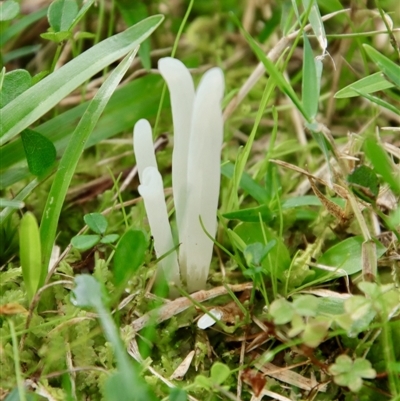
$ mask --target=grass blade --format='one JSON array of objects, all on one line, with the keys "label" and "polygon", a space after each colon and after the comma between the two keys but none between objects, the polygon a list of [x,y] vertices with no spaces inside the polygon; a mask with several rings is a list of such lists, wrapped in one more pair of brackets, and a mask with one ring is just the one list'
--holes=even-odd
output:
[{"label": "grass blade", "polygon": [[368,55],[374,62],[378,67],[389,79],[392,82],[400,89],[400,66],[397,65],[387,57],[383,55],[372,47],[368,45],[364,44],[363,46],[365,50]]},{"label": "grass blade", "polygon": [[0,146],[15,137],[20,132],[33,123],[71,92],[91,77],[135,48],[154,31],[163,20],[163,16],[157,15],[148,18],[123,32],[113,36],[99,43],[77,57],[20,95],[2,109],[2,123],[0,127]]},{"label": "grass blade", "polygon": [[343,98],[354,97],[359,96],[360,92],[362,95],[372,93],[379,91],[387,89],[394,87],[393,83],[389,82],[384,76],[381,71],[373,74],[359,80],[343,88],[337,92],[334,96],[336,98]]},{"label": "grass blade", "polygon": [[124,59],[109,76],[90,103],[87,109],[75,130],[72,136],[61,160],[50,191],[43,214],[40,229],[42,248],[42,263],[47,266],[49,262],[52,248],[55,238],[58,221],[62,206],[75,169],[87,140],[98,120],[112,94],[115,90],[131,63],[135,55],[137,50],[129,54]]}]

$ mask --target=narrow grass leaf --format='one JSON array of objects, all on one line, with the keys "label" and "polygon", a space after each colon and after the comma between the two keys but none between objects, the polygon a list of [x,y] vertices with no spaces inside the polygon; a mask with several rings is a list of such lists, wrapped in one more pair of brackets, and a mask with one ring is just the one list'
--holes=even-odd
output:
[{"label": "narrow grass leaf", "polygon": [[17,16],[20,10],[20,7],[17,1],[12,0],[8,0],[3,2],[0,4],[0,21],[6,21],[11,20]]},{"label": "narrow grass leaf", "polygon": [[147,239],[141,230],[128,230],[121,238],[117,245],[114,257],[114,281],[116,286],[126,283],[127,279],[133,276],[133,275],[143,263],[148,244]]},{"label": "narrow grass leaf", "polygon": [[91,48],[48,76],[16,98],[2,109],[2,123],[0,127],[0,147],[38,119],[71,92],[102,69],[124,56],[135,48],[154,31],[163,20],[163,16],[157,15],[148,18],[123,32],[106,39]]},{"label": "narrow grass leaf", "polygon": [[363,44],[364,49],[368,55],[374,62],[378,67],[397,88],[400,88],[400,66],[395,63],[375,49],[367,44]]},{"label": "narrow grass leaf", "polygon": [[382,72],[378,72],[363,78],[353,83],[338,91],[334,96],[336,98],[342,98],[355,97],[361,94],[367,94],[376,92],[380,91],[394,87],[393,83],[388,81],[385,77]]},{"label": "narrow grass leaf", "polygon": [[102,214],[98,213],[89,213],[84,216],[84,220],[85,222],[91,230],[98,234],[103,234],[105,233],[108,226],[108,224],[107,220]]},{"label": "narrow grass leaf", "polygon": [[304,33],[303,38],[304,45],[303,52],[303,68],[302,91],[302,100],[304,108],[310,118],[314,119],[317,113],[320,90],[320,80],[318,77],[316,64],[319,60],[315,60],[311,46],[309,41],[306,35]]},{"label": "narrow grass leaf", "polygon": [[[161,77],[154,75],[147,75],[123,86],[115,91],[101,116],[99,121],[85,145],[85,149],[119,133],[130,130],[137,120],[141,118],[150,118],[155,116],[157,111],[157,102],[162,86]],[[76,127],[76,123],[82,116],[87,108],[89,100],[57,116],[37,127],[35,129],[54,143],[58,154],[63,154],[65,149],[69,142],[73,132]],[[0,148],[1,160],[0,189],[4,189],[19,180],[28,178],[30,174],[26,165],[24,151],[21,138],[15,140]],[[166,101],[165,107],[169,106]]]},{"label": "narrow grass leaf", "polygon": [[68,31],[71,25],[75,18],[78,14],[78,6],[76,0],[54,0],[50,5],[48,11],[48,20],[50,25],[54,32],[61,32]]},{"label": "narrow grass leaf", "polygon": [[[247,172],[243,172],[241,179],[238,185],[258,202],[258,203],[263,204],[268,201],[268,195],[266,190],[260,185],[255,181],[252,178]],[[221,165],[221,171],[222,175],[223,175],[229,179],[233,179],[234,171],[235,166],[230,162]]]},{"label": "narrow grass leaf", "polygon": [[271,222],[274,216],[270,209],[267,205],[261,205],[257,207],[248,208],[236,211],[225,213],[222,216],[226,218],[232,220],[234,219],[242,221],[252,222],[256,222],[260,221],[260,217],[266,223]]},{"label": "narrow grass leaf", "polygon": [[47,270],[46,266],[42,266],[40,237],[38,225],[35,217],[31,212],[27,212],[21,220],[19,236],[20,255],[20,259],[22,271],[22,274],[28,298],[31,301],[36,292],[43,284]]},{"label": "narrow grass leaf", "polygon": [[56,150],[54,144],[48,139],[37,132],[26,128],[21,134],[22,141],[29,169],[32,174],[41,177],[47,173],[53,165],[56,159]]},{"label": "narrow grass leaf", "polygon": [[29,88],[32,83],[32,79],[28,71],[22,69],[18,69],[9,72],[5,74],[1,88],[0,97],[0,108],[2,108],[8,103],[14,99]]},{"label": "narrow grass leaf", "polygon": [[234,15],[232,18],[241,31],[243,35],[257,57],[263,64],[266,70],[275,83],[283,93],[284,93],[290,98],[297,108],[308,122],[311,122],[311,118],[307,113],[292,87],[286,80],[283,75],[271,60],[267,57],[263,51],[257,44],[251,36],[242,27],[238,19]]},{"label": "narrow grass leaf", "polygon": [[42,218],[40,230],[42,243],[42,252],[43,264],[47,266],[49,262],[52,248],[55,238],[58,221],[63,203],[74,172],[87,140],[111,96],[130,65],[137,51],[128,54],[124,59],[112,72],[100,88],[91,102],[75,130],[68,144],[60,163],[47,199]]},{"label": "narrow grass leaf", "polygon": [[[369,94],[365,94],[359,93],[361,96],[378,105],[394,113],[395,114],[400,115],[400,111],[399,108],[388,102],[376,96],[371,95]],[[353,88],[357,93],[358,91]]]},{"label": "narrow grass leaf", "polygon": [[[398,169],[389,158],[387,154],[380,144],[375,140],[368,137],[364,142],[364,150],[366,155],[371,162],[376,172],[380,174],[384,180],[384,181],[388,183],[393,191],[398,195],[400,195],[400,179]],[[395,173],[397,170],[397,174]]]},{"label": "narrow grass leaf", "polygon": [[309,22],[321,48],[324,54],[326,52],[327,44],[327,40],[325,32],[324,26],[318,6],[317,1],[315,0],[303,0],[303,5],[306,10],[310,9],[308,17]]}]

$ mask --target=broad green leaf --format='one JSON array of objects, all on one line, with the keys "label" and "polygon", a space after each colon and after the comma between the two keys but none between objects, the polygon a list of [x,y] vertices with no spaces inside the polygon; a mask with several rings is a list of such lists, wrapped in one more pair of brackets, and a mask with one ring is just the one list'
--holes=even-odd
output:
[{"label": "broad green leaf", "polygon": [[24,148],[29,170],[33,174],[39,177],[44,176],[50,169],[53,165],[56,159],[56,150],[52,142],[42,135],[35,131],[26,128],[21,134],[21,137]]},{"label": "broad green leaf", "polygon": [[19,13],[20,9],[19,3],[16,1],[12,0],[8,0],[1,3],[0,4],[0,21],[6,21],[14,19]]},{"label": "broad green leaf", "polygon": [[373,93],[379,91],[387,89],[394,87],[393,83],[389,82],[381,72],[378,72],[363,78],[353,83],[338,91],[334,96],[336,98],[342,98],[355,97],[360,95],[355,89],[359,91],[360,93],[365,94]]},{"label": "broad green leaf", "polygon": [[80,85],[107,66],[119,59],[134,49],[156,29],[163,20],[163,16],[157,15],[148,18],[123,32],[106,39],[91,48],[48,76],[13,100],[2,109],[2,124],[0,128],[0,147],[34,122]]},{"label": "broad green leaf", "polygon": [[380,174],[384,180],[384,181],[388,183],[393,191],[398,195],[400,194],[400,177],[398,172],[398,168],[391,162],[387,154],[380,144],[375,140],[368,137],[364,142],[364,151],[366,155],[371,162],[376,172]]},{"label": "broad green leaf", "polygon": [[[334,274],[335,277],[339,277],[348,274],[350,275],[362,271],[362,244],[365,239],[361,236],[357,236],[348,238],[329,248],[318,260],[318,264],[329,266],[337,270]],[[379,241],[376,241],[376,245],[377,259],[385,253],[386,249]],[[333,274],[331,273],[323,273],[326,274]]]},{"label": "broad green leaf", "polygon": [[396,87],[400,89],[400,66],[392,61],[375,49],[367,44],[362,44],[367,54],[378,67]]},{"label": "broad green leaf", "polygon": [[125,283],[127,279],[133,275],[142,264],[144,261],[145,254],[148,246],[147,240],[142,231],[136,230],[128,230],[121,238],[117,245],[114,257],[114,281],[116,286]]},{"label": "broad green leaf", "polygon": [[103,234],[106,232],[108,225],[107,219],[101,214],[99,213],[89,213],[84,216],[84,220],[85,222],[91,230],[98,234]]},{"label": "broad green leaf", "polygon": [[273,319],[275,324],[285,324],[289,322],[293,319],[294,314],[294,310],[292,304],[285,299],[281,298],[276,300],[272,302],[269,308],[269,312]]},{"label": "broad green leaf", "polygon": [[85,113],[79,122],[72,136],[62,157],[48,196],[42,217],[40,230],[42,245],[42,254],[43,262],[46,266],[49,262],[52,247],[55,239],[58,222],[64,200],[73,175],[87,140],[92,132],[112,94],[129,67],[137,51],[129,53],[117,67],[115,68],[104,82],[88,106]]},{"label": "broad green leaf", "polygon": [[49,23],[54,32],[61,32],[69,30],[73,21],[78,14],[78,5],[76,0],[54,0],[49,7],[48,12],[48,17]]},{"label": "broad green leaf", "polygon": [[268,223],[273,219],[273,215],[271,211],[267,205],[261,205],[261,206],[245,209],[240,210],[226,213],[223,214],[223,217],[233,220],[234,219],[247,222],[256,222],[260,221],[261,216],[261,220]]},{"label": "broad green leaf", "polygon": [[77,249],[82,252],[83,252],[92,248],[96,245],[97,245],[100,240],[100,235],[94,234],[92,235],[80,235],[76,236],[71,239],[71,244]]},{"label": "broad green leaf", "polygon": [[211,368],[210,376],[214,383],[220,385],[224,382],[226,381],[230,374],[230,370],[228,366],[224,364],[219,362],[215,362]]},{"label": "broad green leaf", "polygon": [[43,284],[47,270],[47,266],[42,267],[40,238],[38,225],[35,217],[31,212],[27,212],[21,220],[19,238],[20,236],[20,259],[22,270],[22,274],[29,301],[30,302],[37,291]]},{"label": "broad green leaf", "polygon": [[302,102],[305,110],[312,120],[316,115],[318,110],[318,106],[320,90],[320,80],[317,74],[317,70],[316,63],[319,61],[314,58],[313,52],[309,41],[306,35],[304,33],[303,38],[304,45],[303,54],[303,68],[302,91]]},{"label": "broad green leaf", "polygon": [[32,79],[28,71],[22,69],[18,69],[12,71],[5,74],[3,82],[0,93],[0,108],[2,108],[8,103],[14,99],[29,88],[32,83]]},{"label": "broad green leaf", "polygon": [[361,165],[355,169],[352,173],[348,175],[347,180],[354,192],[362,199],[370,203],[375,201],[378,195],[379,191],[379,182],[378,178],[376,174],[372,169],[365,165]]}]

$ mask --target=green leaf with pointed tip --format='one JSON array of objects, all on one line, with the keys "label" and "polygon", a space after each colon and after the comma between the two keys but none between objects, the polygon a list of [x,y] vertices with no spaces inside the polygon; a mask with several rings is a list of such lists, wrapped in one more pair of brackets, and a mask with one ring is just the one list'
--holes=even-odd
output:
[{"label": "green leaf with pointed tip", "polygon": [[106,232],[108,225],[107,219],[101,214],[99,213],[89,213],[84,216],[84,220],[85,222],[91,230],[98,234],[103,234]]},{"label": "green leaf with pointed tip", "polygon": [[363,44],[364,49],[370,58],[386,76],[396,87],[400,89],[400,66],[395,63],[375,49],[367,44]]},{"label": "green leaf with pointed tip", "polygon": [[35,131],[26,128],[21,134],[21,137],[29,169],[31,173],[39,177],[45,175],[53,165],[56,159],[56,150],[54,144],[47,138]]},{"label": "green leaf with pointed tip", "polygon": [[363,94],[368,94],[387,89],[394,87],[393,83],[389,82],[381,72],[378,72],[363,78],[343,88],[337,92],[334,96],[336,98],[344,98],[360,96],[359,95],[358,91]]},{"label": "green leaf with pointed tip", "polygon": [[75,18],[78,14],[78,3],[74,0],[55,0],[50,4],[48,11],[48,20],[50,25],[54,32],[61,32],[69,30]]}]

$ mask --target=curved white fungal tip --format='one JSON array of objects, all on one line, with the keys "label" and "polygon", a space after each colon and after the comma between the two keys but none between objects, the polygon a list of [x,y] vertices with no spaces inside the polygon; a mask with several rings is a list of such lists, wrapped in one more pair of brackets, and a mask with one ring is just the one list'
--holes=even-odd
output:
[{"label": "curved white fungal tip", "polygon": [[[193,80],[189,71],[181,61],[170,57],[159,59],[158,66],[159,70],[166,82],[170,93],[173,120],[174,130],[174,142],[172,168],[172,180],[177,223],[179,233],[184,221],[186,199],[187,197],[187,170],[191,123],[195,93]],[[180,243],[183,238],[180,237]]]},{"label": "curved white fungal tip", "polygon": [[209,311],[209,314],[205,314],[198,320],[197,324],[198,328],[202,329],[203,330],[208,328],[214,325],[217,321],[221,320],[221,319],[223,315],[222,311],[219,309],[214,308]]},{"label": "curved white fungal tip", "polygon": [[[157,168],[151,166],[145,168],[143,172],[143,179],[142,183],[138,188],[139,193],[143,198],[150,227],[151,232],[154,239],[154,248],[158,259],[159,258],[169,252],[174,248],[174,244],[165,201],[162,178]],[[180,279],[179,268],[176,251],[174,251],[159,262],[159,266],[168,282],[173,282],[177,285],[180,285]]]},{"label": "curved white fungal tip", "polygon": [[143,180],[143,173],[146,168],[151,166],[157,168],[157,164],[154,149],[152,137],[152,130],[149,122],[145,119],[141,119],[135,124],[133,134],[133,145],[139,177],[141,184]]}]

